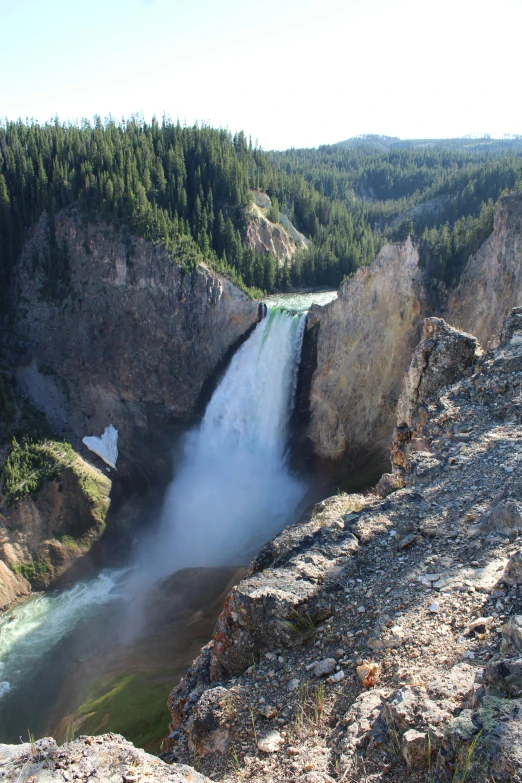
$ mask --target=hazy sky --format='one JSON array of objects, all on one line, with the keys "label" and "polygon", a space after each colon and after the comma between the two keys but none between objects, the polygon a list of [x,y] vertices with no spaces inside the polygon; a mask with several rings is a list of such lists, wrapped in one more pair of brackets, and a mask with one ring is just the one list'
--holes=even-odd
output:
[{"label": "hazy sky", "polygon": [[495,136],[522,132],[521,44],[522,0],[364,0],[185,0],[0,0],[0,115],[10,119],[33,117],[43,122],[58,113],[60,120],[143,112],[146,119],[166,113],[182,122],[204,121],[235,130],[242,129],[266,149],[311,146],[338,141],[362,133],[382,133],[406,138],[443,137],[488,133]]}]

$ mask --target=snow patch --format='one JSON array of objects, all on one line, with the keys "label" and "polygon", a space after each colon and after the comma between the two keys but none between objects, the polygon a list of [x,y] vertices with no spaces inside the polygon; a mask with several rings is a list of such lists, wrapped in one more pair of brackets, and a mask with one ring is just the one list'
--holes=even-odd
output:
[{"label": "snow patch", "polygon": [[82,441],[87,447],[91,451],[96,454],[111,467],[115,470],[118,457],[118,450],[117,446],[118,438],[118,430],[111,424],[104,430],[102,437],[90,436],[84,437]]}]

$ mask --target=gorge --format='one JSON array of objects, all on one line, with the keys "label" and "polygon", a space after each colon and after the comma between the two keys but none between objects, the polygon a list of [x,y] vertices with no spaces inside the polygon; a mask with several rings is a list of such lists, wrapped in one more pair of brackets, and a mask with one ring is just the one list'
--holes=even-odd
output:
[{"label": "gorge", "polygon": [[[441,247],[412,233],[379,248],[371,262],[348,267],[339,291],[314,292],[310,309],[299,291],[260,301],[236,285],[275,278],[287,289],[292,275],[312,274],[317,253],[339,273],[342,266],[318,228],[307,245],[287,212],[301,229],[313,215],[302,204],[326,205],[304,188],[291,205],[254,189],[255,219],[227,193],[219,231],[208,217],[215,193],[200,170],[208,233],[153,199],[157,233],[147,224],[123,220],[108,196],[96,214],[77,204],[41,212],[28,229],[9,277],[9,307],[2,315],[1,455],[4,461],[0,502],[0,677],[0,741],[52,732],[67,750],[30,742],[1,752],[27,774],[90,775],[75,759],[120,754],[114,774],[133,781],[132,758],[175,781],[204,780],[196,765],[211,779],[325,783],[355,774],[362,754],[378,780],[399,780],[424,768],[428,735],[433,745],[440,782],[451,779],[482,720],[485,758],[497,783],[504,780],[492,761],[502,710],[512,709],[494,687],[518,700],[516,654],[497,659],[502,623],[519,616],[520,490],[518,486],[522,193],[498,200],[493,229],[485,243],[441,275]],[[112,426],[118,433],[118,458],[106,465],[83,445]],[[369,259],[379,231],[356,230],[362,211],[352,225],[354,257]],[[514,711],[504,722],[516,754],[498,755],[516,770],[519,725]],[[114,729],[170,762],[169,769],[111,734]],[[339,206],[331,206],[329,243],[346,216]],[[367,467],[358,493],[344,491],[358,470]],[[285,240],[281,259],[272,255]],[[75,732],[94,736],[73,741]]]}]

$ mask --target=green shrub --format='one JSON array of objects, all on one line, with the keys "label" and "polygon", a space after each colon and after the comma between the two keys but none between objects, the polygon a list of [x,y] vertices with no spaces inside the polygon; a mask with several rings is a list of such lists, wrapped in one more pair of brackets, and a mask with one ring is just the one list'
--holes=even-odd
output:
[{"label": "green shrub", "polygon": [[3,492],[6,496],[8,506],[12,506],[17,501],[40,488],[44,480],[57,478],[63,469],[72,463],[74,456],[72,449],[69,443],[61,441],[41,440],[33,436],[24,436],[20,443],[13,435],[10,448],[1,470],[1,476]]},{"label": "green shrub", "polygon": [[37,557],[28,563],[18,563],[12,566],[12,570],[16,573],[20,574],[30,582],[45,582],[50,572],[50,567],[48,561],[41,557]]}]

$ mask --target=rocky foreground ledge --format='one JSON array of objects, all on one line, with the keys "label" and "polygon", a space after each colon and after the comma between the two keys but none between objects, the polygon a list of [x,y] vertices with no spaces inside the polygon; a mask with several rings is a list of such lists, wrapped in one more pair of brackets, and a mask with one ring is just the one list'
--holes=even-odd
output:
[{"label": "rocky foreground ledge", "polygon": [[18,745],[0,745],[0,780],[12,783],[50,783],[68,781],[91,781],[95,783],[135,783],[142,781],[153,783],[208,783],[208,779],[191,768],[183,765],[169,765],[139,749],[116,733],[92,737],[83,737],[58,747],[53,738],[45,738],[32,743],[25,743]]},{"label": "rocky foreground ledge", "polygon": [[383,476],[374,495],[338,495],[318,504],[308,522],[287,529],[261,550],[245,579],[230,593],[212,639],[168,701],[172,716],[168,755],[173,760],[199,757],[202,770],[213,780],[294,781],[321,783],[333,781],[449,781],[517,783],[522,779],[522,540],[522,308],[507,318],[499,349],[485,355],[473,336],[452,329],[441,318],[426,319],[421,343],[415,351],[398,408],[398,422],[392,442],[393,473]]}]

